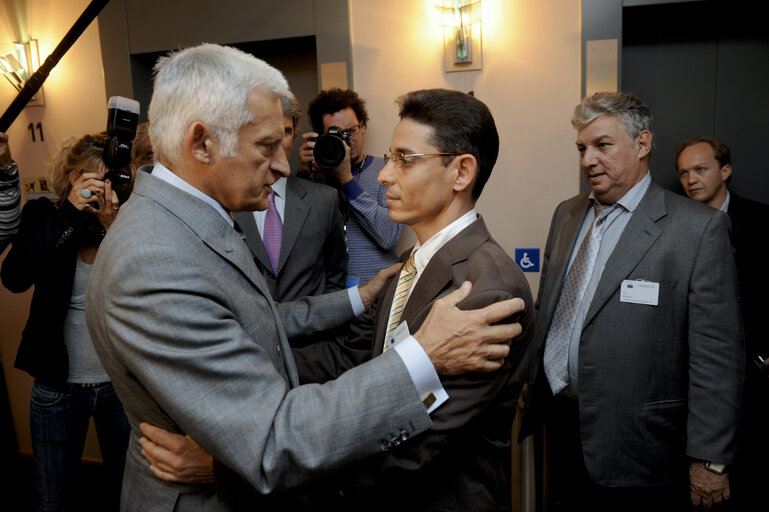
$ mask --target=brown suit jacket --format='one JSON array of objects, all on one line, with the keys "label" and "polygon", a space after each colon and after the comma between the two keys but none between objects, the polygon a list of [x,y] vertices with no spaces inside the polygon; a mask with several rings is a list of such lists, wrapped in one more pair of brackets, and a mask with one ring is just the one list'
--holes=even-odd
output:
[{"label": "brown suit jacket", "polygon": [[[467,279],[473,283],[471,294],[457,306],[461,309],[475,309],[512,297],[521,297],[528,307],[517,317],[508,318],[504,322],[521,321],[524,333],[513,341],[510,354],[501,370],[491,373],[479,373],[440,379],[450,398],[431,414],[432,428],[383,454],[369,459],[346,473],[345,495],[355,502],[353,508],[369,510],[508,510],[510,506],[510,469],[512,425],[527,363],[526,356],[533,327],[533,305],[528,283],[518,266],[491,237],[483,221],[481,217],[450,241],[433,256],[413,290],[402,316],[412,333],[417,331],[429,312],[434,301],[456,289]],[[383,290],[375,304],[352,324],[346,337],[331,343],[319,343],[294,352],[302,382],[320,382],[333,378],[348,368],[381,354],[389,311],[397,282],[394,278]],[[407,250],[400,259],[405,260],[411,252]]]}]

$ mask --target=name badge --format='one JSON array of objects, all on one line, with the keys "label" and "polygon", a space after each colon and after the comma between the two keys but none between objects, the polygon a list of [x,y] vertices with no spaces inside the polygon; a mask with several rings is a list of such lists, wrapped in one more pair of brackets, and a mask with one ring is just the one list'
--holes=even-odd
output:
[{"label": "name badge", "polygon": [[385,341],[387,348],[390,349],[408,337],[410,334],[407,323],[405,320],[394,329],[390,335]]},{"label": "name badge", "polygon": [[621,291],[620,298],[621,302],[641,304],[657,306],[659,294],[659,283],[640,280],[623,280],[621,287]]}]

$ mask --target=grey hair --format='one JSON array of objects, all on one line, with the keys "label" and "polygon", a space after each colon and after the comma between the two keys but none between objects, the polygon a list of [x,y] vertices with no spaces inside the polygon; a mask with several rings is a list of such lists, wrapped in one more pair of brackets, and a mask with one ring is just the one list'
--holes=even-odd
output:
[{"label": "grey hair", "polygon": [[579,129],[604,115],[613,115],[619,120],[630,139],[634,140],[642,131],[647,130],[654,135],[654,124],[651,112],[645,102],[633,94],[622,92],[598,92],[584,99],[575,107],[571,122],[574,129]]},{"label": "grey hair", "polygon": [[203,122],[217,136],[223,157],[232,157],[237,155],[238,134],[241,128],[252,121],[252,114],[246,106],[248,95],[254,87],[262,87],[281,97],[288,92],[288,85],[282,73],[256,57],[231,47],[209,44],[203,44],[160,57],[154,69],[155,75],[152,99],[148,111],[150,122],[149,132],[151,143],[157,159],[164,158],[174,165],[181,162],[181,150],[186,132],[190,125],[196,122]]},{"label": "grey hair", "polygon": [[293,127],[295,131],[301,118],[302,112],[299,102],[290,90],[286,94],[281,96],[280,99],[284,115],[291,117],[293,122]]}]

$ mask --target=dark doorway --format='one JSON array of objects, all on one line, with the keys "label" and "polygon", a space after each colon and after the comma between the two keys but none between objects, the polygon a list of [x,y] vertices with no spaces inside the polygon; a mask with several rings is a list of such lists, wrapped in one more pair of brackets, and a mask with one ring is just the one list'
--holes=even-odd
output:
[{"label": "dark doorway", "polygon": [[[286,78],[292,91],[297,98],[304,113],[309,103],[319,92],[319,84],[315,36],[300,37],[232,44],[229,45],[251,54],[267,62],[282,72]],[[158,59],[169,52],[152,52],[131,55],[131,71],[134,96],[142,106],[142,120],[147,120],[147,111],[152,93],[152,70]],[[299,161],[298,152],[301,142],[301,133],[311,130],[310,125],[304,114],[298,128],[299,133],[289,162],[293,172],[297,169]]]},{"label": "dark doorway", "polygon": [[760,3],[713,1],[700,1],[623,8],[621,88],[633,92],[647,101],[655,117],[656,135],[650,170],[655,180],[667,188],[682,192],[674,166],[675,148],[686,137],[698,135],[712,136],[726,143],[732,150],[734,176],[730,186],[739,194],[769,204],[769,160],[766,156],[769,145],[769,95],[766,88],[769,83],[769,37]]}]

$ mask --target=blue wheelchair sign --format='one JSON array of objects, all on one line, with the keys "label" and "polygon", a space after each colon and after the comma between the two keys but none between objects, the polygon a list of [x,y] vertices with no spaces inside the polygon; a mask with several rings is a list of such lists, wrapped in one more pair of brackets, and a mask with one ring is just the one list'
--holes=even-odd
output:
[{"label": "blue wheelchair sign", "polygon": [[515,248],[515,261],[524,272],[540,272],[540,248]]}]

